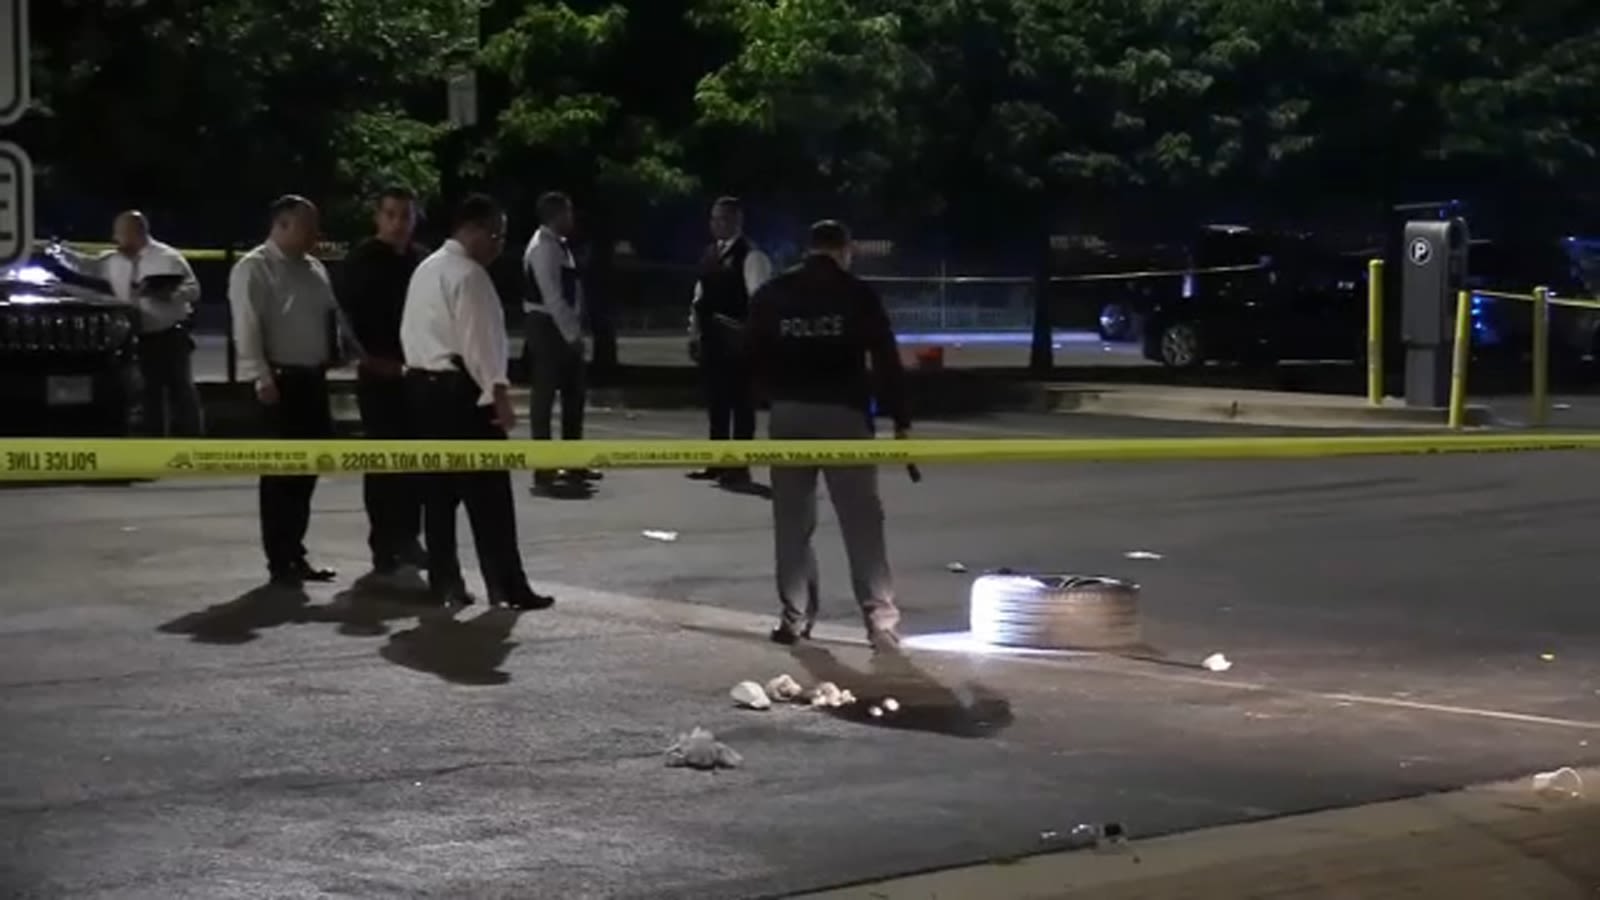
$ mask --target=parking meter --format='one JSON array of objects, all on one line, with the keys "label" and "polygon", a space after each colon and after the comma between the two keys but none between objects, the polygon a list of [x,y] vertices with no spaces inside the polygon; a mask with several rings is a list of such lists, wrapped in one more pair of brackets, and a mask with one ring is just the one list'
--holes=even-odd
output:
[{"label": "parking meter", "polygon": [[1405,224],[1402,246],[1402,332],[1406,353],[1405,376],[1405,399],[1408,406],[1439,408],[1448,405],[1454,321],[1458,293],[1466,285],[1469,238],[1466,222],[1456,217],[1442,220],[1412,221]]}]

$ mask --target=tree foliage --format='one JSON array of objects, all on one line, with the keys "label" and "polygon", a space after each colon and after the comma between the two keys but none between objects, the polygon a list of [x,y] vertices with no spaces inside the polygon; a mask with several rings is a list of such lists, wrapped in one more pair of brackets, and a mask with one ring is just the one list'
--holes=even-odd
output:
[{"label": "tree foliage", "polygon": [[[699,192],[737,191],[795,207],[837,202],[884,221],[1035,219],[1063,208],[1124,208],[1149,201],[1168,211],[1229,196],[1312,205],[1329,196],[1395,197],[1436,185],[1478,185],[1511,192],[1570,181],[1594,166],[1600,147],[1600,8],[1590,0],[889,0],[288,0],[62,0],[35,8],[39,109],[23,134],[56,192],[155,206],[144,194],[211,221],[236,221],[280,189],[353,199],[382,181],[403,180],[428,193],[473,177],[522,199],[542,187],[566,186],[617,216]],[[445,125],[444,75],[471,63],[485,79],[483,126],[462,136]]]}]

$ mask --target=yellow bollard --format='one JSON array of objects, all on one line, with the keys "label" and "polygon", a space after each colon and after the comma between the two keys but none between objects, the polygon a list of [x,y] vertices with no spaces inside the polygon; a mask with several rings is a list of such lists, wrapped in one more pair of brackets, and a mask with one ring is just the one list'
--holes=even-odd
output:
[{"label": "yellow bollard", "polygon": [[1532,407],[1530,421],[1535,428],[1547,426],[1548,415],[1549,371],[1549,289],[1542,286],[1535,288],[1533,295],[1532,348]]},{"label": "yellow bollard", "polygon": [[1381,259],[1369,260],[1368,271],[1367,373],[1368,403],[1376,407],[1383,403],[1383,276],[1384,263]]},{"label": "yellow bollard", "polygon": [[1448,427],[1452,430],[1460,430],[1464,427],[1467,373],[1471,349],[1471,331],[1470,326],[1471,296],[1469,291],[1460,291],[1458,295],[1452,352],[1451,381],[1448,414]]}]

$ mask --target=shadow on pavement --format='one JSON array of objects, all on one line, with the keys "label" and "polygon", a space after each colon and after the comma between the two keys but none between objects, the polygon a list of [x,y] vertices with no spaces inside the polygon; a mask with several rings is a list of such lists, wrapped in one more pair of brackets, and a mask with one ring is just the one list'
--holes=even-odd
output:
[{"label": "shadow on pavement", "polygon": [[240,645],[257,639],[261,630],[304,621],[310,598],[303,590],[265,585],[251,590],[233,600],[190,613],[158,626],[158,632],[187,635],[197,643],[225,645]]},{"label": "shadow on pavement", "polygon": [[727,493],[754,497],[766,500],[772,500],[772,490],[769,485],[753,481],[741,483],[731,483],[718,485],[719,489]]},{"label": "shadow on pavement", "polygon": [[379,652],[382,657],[392,663],[416,671],[432,674],[451,683],[474,686],[504,685],[510,681],[510,675],[500,669],[517,643],[509,639],[520,614],[516,611],[500,608],[489,610],[471,620],[459,621],[443,610],[433,615],[423,615],[415,628],[393,634]]},{"label": "shadow on pavement", "polygon": [[413,583],[380,583],[370,580],[358,580],[350,589],[340,592],[326,605],[306,607],[303,620],[310,622],[337,623],[339,634],[351,637],[380,637],[390,633],[388,622],[425,616],[430,610],[438,608],[432,601],[425,583],[419,578]]},{"label": "shadow on pavement", "polygon": [[[1010,701],[980,683],[968,682],[963,685],[972,698],[970,703],[917,666],[904,654],[875,654],[870,671],[860,671],[840,661],[830,650],[804,643],[791,649],[792,656],[804,666],[812,683],[830,681],[855,694],[858,703],[829,710],[835,717],[877,727],[926,732],[965,738],[989,738],[998,734],[1014,722]],[[881,708],[885,698],[892,698],[900,705],[897,711],[884,710],[881,717],[871,716],[871,708]]]}]

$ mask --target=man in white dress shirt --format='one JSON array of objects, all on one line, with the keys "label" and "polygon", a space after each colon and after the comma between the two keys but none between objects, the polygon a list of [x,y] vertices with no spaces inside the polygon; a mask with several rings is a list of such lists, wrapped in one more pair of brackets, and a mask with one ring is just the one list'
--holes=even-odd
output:
[{"label": "man in white dress shirt", "polygon": [[[711,440],[752,440],[755,435],[755,405],[750,367],[744,349],[744,330],[750,299],[773,274],[770,258],[744,236],[742,203],[735,197],[722,197],[713,204],[709,226],[713,240],[700,261],[690,318],[690,353],[702,371]],[[749,467],[714,468],[688,473],[692,479],[718,482],[725,487],[737,487],[750,483]]]},{"label": "man in white dress shirt", "polygon": [[[326,372],[339,361],[338,309],[327,271],[311,253],[319,239],[319,211],[311,201],[298,195],[285,195],[270,206],[271,230],[266,240],[237,260],[229,276],[229,296],[240,375],[252,379],[269,436],[296,441],[333,438],[334,430]],[[334,580],[335,572],[310,565],[305,545],[317,475],[262,476],[259,487],[262,540],[272,583],[287,587]]]},{"label": "man in white dress shirt", "polygon": [[[523,264],[528,294],[523,305],[526,315],[525,353],[531,377],[530,429],[533,440],[550,440],[554,403],[559,394],[561,405],[561,439],[582,440],[586,398],[584,325],[585,303],[583,287],[568,240],[575,226],[572,202],[566,194],[550,191],[537,201],[540,226],[524,252]],[[559,473],[541,470],[534,475],[534,492],[544,494],[554,489]],[[561,473],[568,482],[586,483],[600,480],[600,473],[587,470],[573,470]]]},{"label": "man in white dress shirt", "polygon": [[[408,285],[400,331],[414,429],[418,438],[449,440],[504,440],[515,424],[507,373],[508,354],[504,309],[487,268],[504,249],[506,218],[498,203],[485,195],[468,197],[457,210],[451,239],[419,264]],[[490,604],[522,610],[548,609],[554,599],[531,590],[520,555],[510,474],[503,471],[440,474],[425,476],[424,527],[430,589],[444,606],[463,606],[474,602],[461,574],[456,535],[456,507],[465,504]]]},{"label": "man in white dress shirt", "polygon": [[116,296],[136,309],[139,333],[138,353],[143,392],[144,426],[150,436],[200,436],[202,429],[201,406],[192,371],[193,342],[186,325],[200,296],[200,287],[190,265],[178,250],[153,238],[146,217],[136,209],[121,212],[112,223],[115,249],[93,258],[69,252],[74,266],[107,282]]}]

